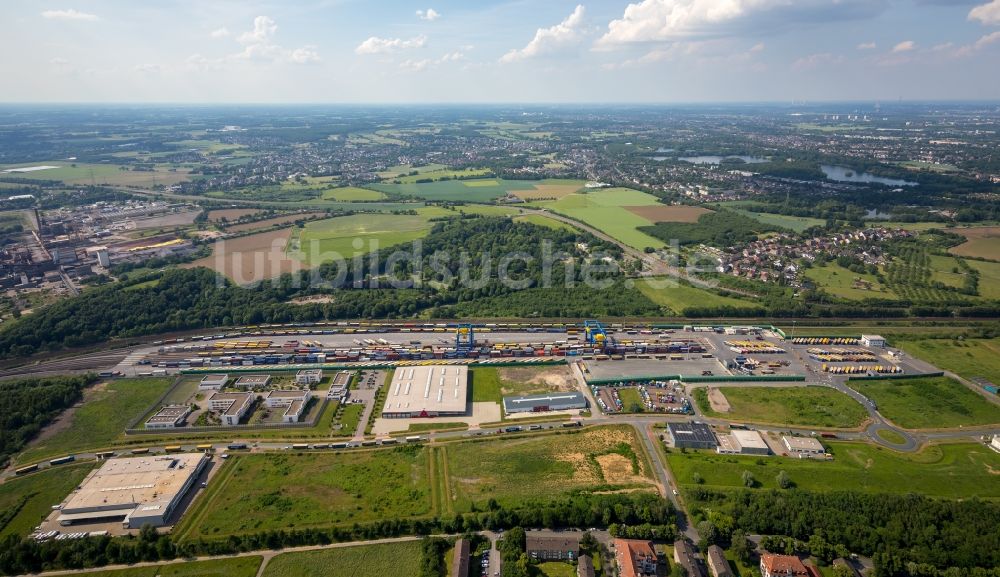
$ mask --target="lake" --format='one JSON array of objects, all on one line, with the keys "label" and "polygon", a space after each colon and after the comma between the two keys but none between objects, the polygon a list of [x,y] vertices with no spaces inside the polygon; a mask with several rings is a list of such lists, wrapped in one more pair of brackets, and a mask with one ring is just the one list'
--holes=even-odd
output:
[{"label": "lake", "polygon": [[896,179],[881,177],[865,172],[858,172],[846,167],[827,165],[821,165],[820,167],[827,179],[840,182],[873,183],[882,184],[888,186],[916,186],[920,183]]},{"label": "lake", "polygon": [[719,164],[724,160],[728,160],[739,159],[748,164],[752,164],[770,162],[767,158],[760,157],[745,156],[733,155],[729,156],[705,155],[700,156],[682,157],[678,160],[694,164]]}]

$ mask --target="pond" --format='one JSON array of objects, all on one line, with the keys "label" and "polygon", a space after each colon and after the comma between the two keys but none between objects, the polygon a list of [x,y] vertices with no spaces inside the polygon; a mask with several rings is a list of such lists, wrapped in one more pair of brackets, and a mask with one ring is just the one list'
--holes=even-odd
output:
[{"label": "pond", "polygon": [[678,160],[695,164],[720,164],[723,160],[730,161],[737,159],[741,160],[745,163],[752,164],[769,162],[768,158],[736,155],[725,156],[711,155],[701,155],[703,156],[682,157]]}]

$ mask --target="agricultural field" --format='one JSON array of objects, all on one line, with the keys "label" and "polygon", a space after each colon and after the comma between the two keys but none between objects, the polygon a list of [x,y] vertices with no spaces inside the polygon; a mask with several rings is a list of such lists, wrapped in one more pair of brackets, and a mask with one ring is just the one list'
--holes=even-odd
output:
[{"label": "agricultural field", "polygon": [[632,206],[625,208],[634,214],[651,222],[682,222],[695,223],[702,215],[710,213],[714,211],[701,207],[684,205],[670,205],[658,204],[656,205]]},{"label": "agricultural field", "polygon": [[899,426],[910,429],[956,428],[966,426],[1000,424],[1000,405],[992,402],[980,395],[971,391],[964,385],[948,377],[878,380],[874,381],[850,381],[848,385],[876,401],[880,413]]},{"label": "agricultural field", "polygon": [[13,534],[22,538],[32,532],[37,524],[50,514],[52,505],[59,503],[76,487],[93,468],[93,464],[73,464],[42,470],[24,477],[9,479],[0,485],[0,542]]},{"label": "agricultural field", "polygon": [[[715,307],[752,308],[757,307],[755,303],[734,298],[715,294],[710,291],[662,278],[660,279],[642,279],[635,281],[636,288],[643,294],[658,305],[668,308],[676,314],[682,314],[685,309],[691,307]],[[662,283],[667,284],[662,288],[655,285]]]},{"label": "agricultural field", "polygon": [[410,172],[416,170],[418,173],[423,172],[432,172],[446,169],[447,165],[431,163],[417,167],[407,164],[394,166],[376,174],[383,179],[392,179],[396,177],[406,175]]},{"label": "agricultural field", "polygon": [[927,171],[940,173],[959,172],[959,168],[951,164],[943,163],[937,163],[922,161],[905,161],[897,163],[900,166],[911,170],[920,171]]},{"label": "agricultural field", "polygon": [[805,277],[813,281],[818,287],[835,296],[852,300],[861,300],[869,298],[884,298],[889,299],[896,298],[896,294],[878,281],[875,275],[864,273],[860,274],[844,268],[833,262],[829,262],[824,266],[815,266],[805,270]]},{"label": "agricultural field", "polygon": [[867,413],[861,405],[849,396],[833,389],[819,386],[749,387],[718,387],[729,403],[730,411],[723,413],[713,411],[707,399],[707,388],[695,389],[694,397],[701,412],[709,416],[752,422],[831,428],[852,428],[860,426],[866,419]]},{"label": "agricultural field", "polygon": [[494,179],[473,179],[471,180],[451,180],[426,183],[392,184],[372,184],[371,188],[381,192],[403,195],[407,195],[432,201],[449,201],[483,203],[488,203],[513,192],[520,190],[533,190],[538,181],[525,181]]},{"label": "agricultural field", "polygon": [[293,259],[285,253],[292,230],[287,228],[222,241],[214,243],[214,254],[181,266],[188,268],[203,266],[212,269],[228,277],[238,284],[248,284],[271,278],[275,278],[286,272],[291,272],[305,268],[299,259]]},{"label": "agricultural field", "polygon": [[421,546],[418,540],[395,543],[339,547],[316,551],[282,553],[273,558],[264,570],[263,577],[383,577],[387,575],[414,576],[420,573]]},{"label": "agricultural field", "polygon": [[[338,217],[307,223],[290,249],[288,253],[309,266],[315,266],[332,257],[334,253],[345,259],[374,250],[411,242],[426,235],[431,230],[432,224],[429,219],[435,216],[443,216],[448,214],[446,210],[435,208],[423,208],[415,215],[385,214],[360,214]],[[359,238],[362,242],[360,247],[355,244]]]},{"label": "agricultural field", "polygon": [[151,566],[133,567],[125,569],[89,572],[85,573],[86,577],[255,577],[263,560],[261,556],[243,556],[237,557],[201,561],[168,563]]},{"label": "agricultural field", "polygon": [[948,232],[959,234],[967,238],[966,242],[950,249],[951,253],[956,255],[985,258],[995,260],[1000,260],[1000,227],[993,226],[989,227],[961,228],[948,229]]},{"label": "agricultural field", "polygon": [[989,262],[973,260],[967,260],[967,264],[980,272],[979,287],[979,297],[987,299],[1000,299],[1000,262]]},{"label": "agricultural field", "polygon": [[772,213],[756,212],[746,210],[735,207],[732,207],[733,210],[763,223],[791,230],[797,232],[802,232],[812,227],[825,225],[825,221],[821,219],[805,217],[792,216]]},{"label": "agricultural field", "polygon": [[443,446],[448,473],[447,492],[456,511],[469,511],[473,504],[481,508],[491,497],[503,505],[513,505],[540,498],[557,498],[575,491],[594,490],[598,487],[613,487],[621,489],[653,490],[655,481],[635,430],[627,426],[589,428],[580,432],[456,443]]},{"label": "agricultural field", "polygon": [[[833,442],[826,444],[835,460],[829,461],[772,457],[722,455],[706,451],[671,451],[667,456],[668,464],[681,485],[689,487],[699,485],[712,488],[740,488],[744,486],[741,474],[748,470],[762,489],[778,489],[776,478],[780,471],[785,471],[797,488],[815,491],[861,491],[871,493],[916,493],[945,498],[969,498],[973,496],[1000,500],[1000,483],[996,483],[996,471],[1000,470],[1000,455],[982,444],[953,444],[931,445],[914,454],[905,454],[867,443]],[[703,483],[696,483],[699,476]]]},{"label": "agricultural field", "polygon": [[120,437],[132,420],[144,414],[149,408],[172,384],[173,378],[152,378],[117,379],[99,383],[85,390],[83,404],[68,410],[44,430],[17,459],[19,463],[28,463],[109,445]]},{"label": "agricultural field", "polygon": [[533,206],[550,209],[555,212],[583,222],[634,248],[641,250],[647,247],[661,248],[665,246],[664,242],[638,230],[638,227],[654,224],[654,222],[641,216],[632,210],[638,207],[658,207],[663,206],[653,195],[626,188],[610,188],[592,192],[571,194],[554,201],[542,201],[529,203]]},{"label": "agricultural field", "polygon": [[584,187],[585,181],[580,180],[560,179],[548,179],[539,182],[529,189],[519,190],[514,192],[515,196],[527,202],[542,200],[556,200],[578,192]]},{"label": "agricultural field", "polygon": [[909,340],[904,335],[892,341],[894,345],[899,347],[909,354],[967,379],[984,378],[1000,386],[1000,338],[988,339],[931,339]]},{"label": "agricultural field", "polygon": [[356,187],[344,187],[327,190],[322,197],[325,200],[332,200],[344,202],[368,202],[381,200],[385,198],[385,194],[378,191]]},{"label": "agricultural field", "polygon": [[[170,185],[189,180],[188,170],[181,168],[169,168],[165,165],[157,166],[155,171],[135,171],[116,165],[101,163],[96,164],[80,163],[67,164],[61,161],[55,162],[36,162],[31,165],[44,165],[57,167],[52,169],[10,174],[19,178],[42,180],[58,180],[71,185],[91,184],[129,186],[152,186],[156,184]],[[11,168],[17,168],[25,165],[0,165],[0,171]]]},{"label": "agricultural field", "polygon": [[297,221],[314,219],[324,215],[324,213],[316,212],[300,213],[282,215],[254,222],[239,224],[227,227],[226,231],[230,233],[242,233],[260,229],[267,229],[277,226],[291,224]]},{"label": "agricultural field", "polygon": [[420,180],[430,179],[436,181],[462,179],[470,179],[481,177],[489,176],[492,171],[486,168],[477,169],[475,168],[469,168],[458,170],[454,170],[446,168],[441,168],[436,170],[422,171],[415,175],[398,175],[391,178],[392,184],[413,184]]},{"label": "agricultural field", "polygon": [[258,531],[329,526],[428,515],[432,514],[427,448],[415,446],[406,446],[387,450],[353,452],[349,454],[330,452],[234,455],[223,466],[209,490],[183,520],[176,533],[184,538],[217,537]]}]

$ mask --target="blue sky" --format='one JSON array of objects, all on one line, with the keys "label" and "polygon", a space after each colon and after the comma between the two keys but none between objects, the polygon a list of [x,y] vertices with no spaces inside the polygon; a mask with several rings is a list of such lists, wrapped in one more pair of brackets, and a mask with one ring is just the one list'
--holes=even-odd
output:
[{"label": "blue sky", "polygon": [[4,0],[0,8],[0,67],[3,80],[0,102],[335,102],[366,103],[415,102],[641,102],[947,99],[1000,100],[1000,0],[532,0],[496,1],[306,0],[294,2],[217,0],[122,1]]}]

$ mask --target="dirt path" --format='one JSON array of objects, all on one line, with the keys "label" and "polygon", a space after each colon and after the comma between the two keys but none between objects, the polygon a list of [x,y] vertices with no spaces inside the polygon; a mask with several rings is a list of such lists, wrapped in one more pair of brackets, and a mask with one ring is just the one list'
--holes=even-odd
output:
[{"label": "dirt path", "polygon": [[713,387],[708,388],[708,398],[712,411],[719,413],[730,413],[731,407],[727,399],[721,389]]}]

